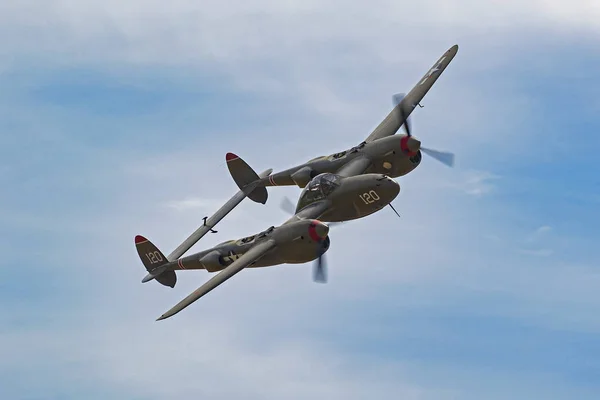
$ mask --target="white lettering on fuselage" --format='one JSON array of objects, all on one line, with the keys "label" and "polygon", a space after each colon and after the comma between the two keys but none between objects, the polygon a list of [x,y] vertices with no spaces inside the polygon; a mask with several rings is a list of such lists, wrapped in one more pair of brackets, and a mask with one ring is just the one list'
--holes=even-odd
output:
[{"label": "white lettering on fuselage", "polygon": [[380,196],[374,191],[376,190],[372,190],[367,193],[364,193],[358,196],[366,205],[371,204],[379,200],[380,200]]}]

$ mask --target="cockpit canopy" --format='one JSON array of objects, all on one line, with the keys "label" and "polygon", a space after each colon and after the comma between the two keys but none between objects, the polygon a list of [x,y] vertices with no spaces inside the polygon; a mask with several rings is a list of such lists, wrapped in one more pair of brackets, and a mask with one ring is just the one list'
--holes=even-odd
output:
[{"label": "cockpit canopy", "polygon": [[309,205],[317,201],[322,200],[329,196],[340,184],[342,177],[338,175],[330,173],[322,173],[313,178],[306,186],[301,193],[297,206],[296,211],[297,212]]}]

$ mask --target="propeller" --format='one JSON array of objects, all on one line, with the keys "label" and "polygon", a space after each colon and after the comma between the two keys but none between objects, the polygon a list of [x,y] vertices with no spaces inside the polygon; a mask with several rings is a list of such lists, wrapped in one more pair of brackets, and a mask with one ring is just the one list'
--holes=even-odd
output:
[{"label": "propeller", "polygon": [[[418,141],[413,142],[419,150],[438,161],[449,167],[453,167],[454,163],[454,154],[449,152],[443,152],[436,150],[422,147]],[[410,139],[412,136],[410,126],[409,117],[402,102],[405,97],[405,94],[395,94],[393,97],[394,104],[397,108],[400,115],[399,116],[404,123],[403,124],[406,134]],[[413,104],[413,109],[415,106]]]},{"label": "propeller", "polygon": [[[324,251],[315,261],[313,271],[313,278],[314,282],[319,283],[327,283],[327,265]],[[330,240],[328,235],[324,240],[321,241],[322,245],[322,248],[326,249],[328,248]]]},{"label": "propeller", "polygon": [[[410,132],[410,123],[408,117],[407,118],[402,104],[402,106],[398,107],[400,114],[401,120],[405,121],[404,122],[403,125],[406,133],[408,137],[412,136]],[[401,94],[397,94],[393,95],[394,107],[398,106],[402,101],[404,99],[405,95],[400,93]]]},{"label": "propeller", "polygon": [[454,154],[449,152],[443,152],[427,148],[421,147],[420,150],[424,153],[449,167],[453,167],[454,163]]},{"label": "propeller", "polygon": [[[313,271],[313,280],[318,283],[326,283],[327,281],[325,253],[330,244],[330,239],[328,235],[325,238],[318,241],[321,245],[321,247],[317,249],[319,255],[314,264]],[[292,215],[296,214],[295,213],[295,208],[296,208],[288,197],[284,197],[281,202],[280,207],[283,211]],[[329,227],[341,223],[330,222],[332,223],[323,224]]]},{"label": "propeller", "polygon": [[296,211],[296,207],[294,205],[288,197],[284,197],[281,202],[280,207],[283,211],[289,214],[294,215]]}]

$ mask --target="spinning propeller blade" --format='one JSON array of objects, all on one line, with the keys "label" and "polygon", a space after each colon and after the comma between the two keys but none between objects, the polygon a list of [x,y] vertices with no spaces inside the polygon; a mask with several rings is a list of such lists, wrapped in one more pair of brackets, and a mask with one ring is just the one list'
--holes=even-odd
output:
[{"label": "spinning propeller blade", "polygon": [[428,155],[446,165],[450,167],[453,167],[454,163],[454,154],[449,152],[442,152],[435,150],[421,147],[420,150],[424,153]]},{"label": "spinning propeller blade", "polygon": [[325,256],[325,252],[330,244],[330,240],[328,235],[326,238],[320,241],[322,248],[318,251],[319,255],[317,259],[314,261],[313,274],[313,281],[319,283],[327,283],[327,264]]},{"label": "spinning propeller blade", "polygon": [[[400,114],[400,118],[404,121],[403,125],[406,133],[408,137],[412,136],[410,132],[410,126],[409,117],[406,116],[406,113],[404,109],[404,105],[401,105],[398,109]],[[404,94],[396,94],[393,96],[394,106],[396,106],[400,105],[405,96]]]},{"label": "spinning propeller blade", "polygon": [[[431,157],[449,167],[453,167],[454,163],[454,154],[449,152],[443,152],[427,148],[421,147],[420,146],[420,150]],[[403,104],[398,107],[399,117],[404,121],[403,125],[407,136],[412,137],[409,120],[410,118],[406,113],[405,109],[406,105]],[[397,94],[393,96],[394,105],[397,106],[401,103],[405,96],[402,94]]]},{"label": "spinning propeller blade", "polygon": [[[284,197],[282,200],[280,205],[280,209],[288,214],[293,215],[296,213],[296,207],[288,197]],[[331,227],[334,226],[344,223],[342,222],[328,222],[327,225]]]},{"label": "spinning propeller blade", "polygon": [[325,283],[327,282],[326,271],[326,264],[325,257],[326,256],[322,255],[315,261],[315,265],[313,271],[313,280],[318,283]]},{"label": "spinning propeller blade", "polygon": [[280,207],[283,211],[289,214],[293,215],[295,214],[296,208],[289,198],[288,197],[284,197],[281,202]]}]

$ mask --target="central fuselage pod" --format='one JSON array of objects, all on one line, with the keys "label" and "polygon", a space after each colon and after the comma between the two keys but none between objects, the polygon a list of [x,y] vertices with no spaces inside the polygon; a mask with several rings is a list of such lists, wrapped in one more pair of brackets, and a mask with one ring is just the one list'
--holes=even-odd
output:
[{"label": "central fuselage pod", "polygon": [[342,177],[336,174],[324,173],[313,178],[303,190],[297,203],[296,213],[300,214],[309,207],[319,207],[323,209],[318,218],[325,222],[341,222],[361,218],[371,214],[383,208],[396,198],[400,190],[399,184],[388,176],[381,174],[366,174],[350,177]]},{"label": "central fuselage pod", "polygon": [[329,199],[331,203],[330,209],[319,218],[325,222],[338,222],[351,220],[361,218],[374,213],[382,209],[393,201],[398,195],[400,191],[400,185],[388,176],[381,174],[365,174],[344,179],[340,189],[332,193]]}]

